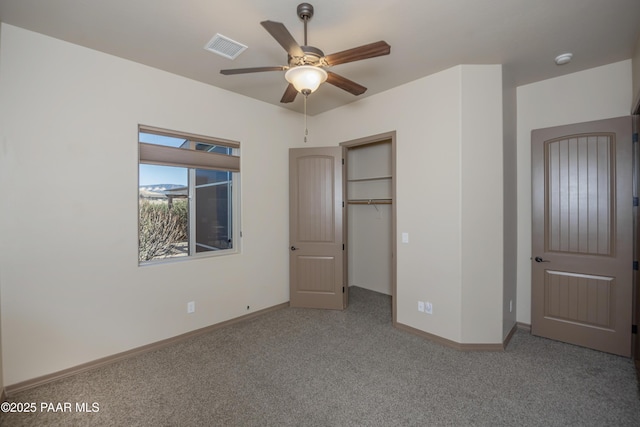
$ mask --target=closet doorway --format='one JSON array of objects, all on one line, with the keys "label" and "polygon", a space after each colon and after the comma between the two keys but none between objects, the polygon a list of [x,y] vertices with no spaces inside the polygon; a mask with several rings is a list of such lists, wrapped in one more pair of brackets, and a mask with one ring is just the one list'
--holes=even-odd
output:
[{"label": "closet doorway", "polygon": [[344,240],[346,244],[344,279],[347,286],[356,286],[392,296],[392,322],[396,324],[396,238],[395,171],[395,152],[396,148],[395,131],[340,143],[344,149],[345,167],[344,192],[345,197]]}]

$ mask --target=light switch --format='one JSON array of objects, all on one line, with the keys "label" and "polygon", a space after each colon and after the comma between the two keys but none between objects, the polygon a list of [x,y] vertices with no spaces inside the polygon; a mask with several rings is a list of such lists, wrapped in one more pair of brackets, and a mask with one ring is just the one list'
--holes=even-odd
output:
[{"label": "light switch", "polygon": [[409,243],[409,237],[408,233],[404,232],[402,234],[402,243]]}]

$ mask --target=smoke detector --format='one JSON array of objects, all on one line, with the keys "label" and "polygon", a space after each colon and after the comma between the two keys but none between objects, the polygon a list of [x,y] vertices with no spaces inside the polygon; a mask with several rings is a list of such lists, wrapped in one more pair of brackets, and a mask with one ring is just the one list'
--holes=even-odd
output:
[{"label": "smoke detector", "polygon": [[573,54],[571,53],[565,53],[558,55],[555,59],[555,63],[558,65],[564,65],[570,62],[572,59]]}]

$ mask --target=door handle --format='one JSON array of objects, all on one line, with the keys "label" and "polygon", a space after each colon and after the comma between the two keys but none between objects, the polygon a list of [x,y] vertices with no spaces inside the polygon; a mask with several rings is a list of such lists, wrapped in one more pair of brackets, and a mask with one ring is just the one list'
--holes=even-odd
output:
[{"label": "door handle", "polygon": [[290,247],[291,251],[294,251],[300,249],[294,246],[292,246]]},{"label": "door handle", "polygon": [[542,258],[538,256],[534,258],[535,261],[539,263],[544,262],[550,262],[549,260],[545,260]]}]

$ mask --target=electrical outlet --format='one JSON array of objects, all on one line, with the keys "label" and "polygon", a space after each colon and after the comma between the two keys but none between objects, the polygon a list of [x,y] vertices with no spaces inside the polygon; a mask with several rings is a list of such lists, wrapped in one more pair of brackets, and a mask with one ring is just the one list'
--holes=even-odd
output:
[{"label": "electrical outlet", "polygon": [[510,300],[509,308],[509,312],[511,313],[513,308],[512,305],[513,307],[513,302],[514,301]]},{"label": "electrical outlet", "polygon": [[418,311],[420,312],[424,312],[425,310],[425,305],[423,301],[418,301]]},{"label": "electrical outlet", "polygon": [[195,312],[195,302],[193,301],[191,301],[187,303],[187,313],[190,314]]},{"label": "electrical outlet", "polygon": [[433,314],[433,308],[432,303],[428,302],[426,302],[425,305],[425,310],[426,314]]}]

